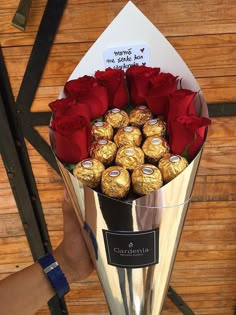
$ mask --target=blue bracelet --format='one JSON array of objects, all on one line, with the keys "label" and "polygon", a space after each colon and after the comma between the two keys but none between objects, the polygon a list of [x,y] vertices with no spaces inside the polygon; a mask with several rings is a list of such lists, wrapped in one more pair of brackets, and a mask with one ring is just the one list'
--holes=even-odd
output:
[{"label": "blue bracelet", "polygon": [[55,290],[59,298],[61,298],[67,293],[70,291],[70,288],[66,278],[59,265],[57,261],[56,261],[51,253],[47,253],[46,255],[38,259],[38,263],[40,264],[48,278],[51,284]]}]

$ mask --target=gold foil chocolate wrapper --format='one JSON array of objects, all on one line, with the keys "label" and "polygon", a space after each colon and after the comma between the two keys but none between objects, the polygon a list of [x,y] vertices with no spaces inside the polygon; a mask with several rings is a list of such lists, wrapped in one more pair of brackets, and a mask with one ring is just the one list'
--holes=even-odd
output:
[{"label": "gold foil chocolate wrapper", "polygon": [[112,126],[109,123],[101,121],[98,121],[93,124],[91,128],[92,134],[94,140],[105,139],[112,140],[114,131],[113,130]]},{"label": "gold foil chocolate wrapper", "polygon": [[156,118],[157,119],[151,119],[146,122],[143,127],[143,133],[145,137],[154,136],[154,135],[162,137],[164,137],[166,133],[166,122],[160,119]]},{"label": "gold foil chocolate wrapper", "polygon": [[134,168],[139,165],[144,163],[144,154],[141,148],[134,146],[125,146],[118,149],[115,161],[116,164],[130,171],[133,171]]},{"label": "gold foil chocolate wrapper", "polygon": [[129,115],[130,123],[132,125],[140,127],[141,126],[145,124],[145,122],[146,122],[153,117],[152,113],[151,112],[147,106],[138,106],[132,110]]},{"label": "gold foil chocolate wrapper", "polygon": [[129,145],[140,146],[140,145],[142,141],[142,134],[139,128],[134,126],[125,126],[127,127],[120,128],[117,132],[114,137],[114,141],[118,147],[123,147],[121,146]]},{"label": "gold foil chocolate wrapper", "polygon": [[112,127],[116,129],[130,125],[129,124],[129,118],[126,112],[117,108],[115,108],[110,110],[106,113],[104,118],[106,122],[110,124]]},{"label": "gold foil chocolate wrapper", "polygon": [[188,165],[188,161],[183,157],[178,155],[170,154],[166,154],[165,156],[161,158],[158,164],[158,166],[162,174],[163,178],[166,183],[172,180],[173,179],[183,171]]},{"label": "gold foil chocolate wrapper", "polygon": [[150,163],[154,163],[154,164],[158,162],[160,158],[161,158],[167,153],[169,153],[170,149],[168,144],[166,140],[164,138],[155,136],[151,136],[147,138],[146,139],[143,144],[142,148],[146,158]]},{"label": "gold foil chocolate wrapper", "polygon": [[84,184],[92,188],[96,187],[100,184],[102,173],[105,169],[104,165],[99,161],[95,159],[89,158],[88,158],[81,161],[77,164],[73,170],[73,175]]},{"label": "gold foil chocolate wrapper", "polygon": [[144,165],[137,166],[134,170],[131,177],[132,183],[132,187],[135,193],[139,194],[140,195],[145,195],[150,193],[160,188],[163,184],[162,175],[159,169],[155,166],[151,164],[142,164]]},{"label": "gold foil chocolate wrapper", "polygon": [[91,145],[90,152],[90,156],[100,161],[105,166],[109,166],[114,160],[116,155],[117,149],[117,147],[115,143],[110,140],[105,139],[101,139],[97,141],[94,141]]},{"label": "gold foil chocolate wrapper", "polygon": [[120,199],[125,197],[128,193],[130,188],[130,177],[129,172],[125,169],[119,166],[111,166],[104,171],[102,175],[101,184],[101,188],[103,193],[109,197],[118,198]]}]

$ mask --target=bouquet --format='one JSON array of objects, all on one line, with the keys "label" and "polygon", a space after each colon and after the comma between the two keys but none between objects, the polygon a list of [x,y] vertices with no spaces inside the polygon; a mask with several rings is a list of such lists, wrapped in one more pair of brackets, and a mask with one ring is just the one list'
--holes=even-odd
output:
[{"label": "bouquet", "polygon": [[131,65],[127,70],[107,68],[103,70],[97,70],[93,76],[85,75],[69,81],[64,86],[64,97],[49,103],[53,116],[50,127],[54,134],[56,156],[82,183],[111,197],[123,198],[147,194],[165,185],[183,171],[197,154],[204,143],[207,127],[210,123],[210,119],[201,116],[201,107],[198,113],[194,106],[194,100],[198,97],[198,93],[181,87],[181,78],[170,73],[162,72],[160,68],[141,65]]},{"label": "bouquet", "polygon": [[161,313],[180,237],[187,211],[208,127],[211,123],[208,117],[207,106],[196,80],[179,55],[152,23],[129,1],[126,5],[81,60],[66,83],[58,99],[48,104],[53,112],[50,128],[51,143],[62,177],[74,206],[79,222],[84,229],[85,239],[100,280],[111,314],[116,315],[156,315]]}]

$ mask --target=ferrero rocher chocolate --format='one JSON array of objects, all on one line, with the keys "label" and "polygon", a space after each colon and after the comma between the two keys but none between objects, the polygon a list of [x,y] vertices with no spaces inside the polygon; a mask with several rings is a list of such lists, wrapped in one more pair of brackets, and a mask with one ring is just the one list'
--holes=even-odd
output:
[{"label": "ferrero rocher chocolate", "polygon": [[119,129],[118,130],[114,137],[114,141],[118,147],[124,146],[127,145],[131,145],[140,146],[140,145],[142,141],[142,134],[139,128],[134,126],[127,126]]},{"label": "ferrero rocher chocolate", "polygon": [[160,119],[156,118],[157,119],[151,119],[146,122],[143,127],[143,133],[145,137],[152,136],[154,135],[162,137],[165,136],[166,130],[166,122]]},{"label": "ferrero rocher chocolate", "polygon": [[167,153],[169,153],[170,149],[168,144],[166,140],[164,138],[156,136],[149,136],[151,137],[147,137],[143,144],[142,149],[145,155],[145,157],[149,163],[154,163],[154,164],[158,162],[160,158],[161,158]]},{"label": "ferrero rocher chocolate", "polygon": [[124,198],[127,194],[129,192],[130,186],[130,177],[129,172],[125,169],[119,166],[112,166],[108,168],[102,173],[101,184],[101,186],[102,192],[106,195],[110,197],[117,198]]},{"label": "ferrero rocher chocolate", "polygon": [[140,147],[132,146],[124,146],[118,149],[115,161],[116,164],[132,172],[135,167],[144,163],[144,154],[141,148]]},{"label": "ferrero rocher chocolate", "polygon": [[131,126],[132,125],[140,127],[141,126],[145,124],[145,122],[146,122],[154,116],[152,114],[148,107],[143,105],[144,106],[138,106],[133,109],[130,113],[129,116]]},{"label": "ferrero rocher chocolate", "polygon": [[188,161],[183,157],[178,155],[170,154],[166,154],[165,156],[161,158],[158,164],[158,166],[162,174],[164,181],[167,183],[173,179],[183,171],[188,165]]},{"label": "ferrero rocher chocolate", "polygon": [[132,184],[132,185],[134,192],[140,195],[145,195],[150,193],[160,188],[163,184],[162,175],[159,169],[155,166],[151,164],[142,164],[144,165],[137,166],[134,170],[131,176]]},{"label": "ferrero rocher chocolate", "polygon": [[100,161],[105,166],[109,166],[114,160],[116,155],[117,149],[117,147],[115,143],[110,140],[104,139],[99,139],[101,140],[94,141],[91,145],[90,152],[90,156]]},{"label": "ferrero rocher chocolate", "polygon": [[106,113],[104,118],[106,122],[110,124],[113,128],[117,129],[118,128],[124,127],[129,125],[129,118],[126,112],[117,108],[115,108],[110,110]]},{"label": "ferrero rocher chocolate", "polygon": [[73,170],[73,175],[84,184],[92,188],[95,188],[99,184],[101,179],[102,173],[105,169],[104,165],[99,161],[95,159],[89,158],[88,158],[81,161],[77,164]]},{"label": "ferrero rocher chocolate", "polygon": [[109,139],[110,141],[113,137],[113,129],[111,125],[106,122],[100,121],[98,121],[93,124],[91,128],[92,134],[94,140],[105,139]]}]

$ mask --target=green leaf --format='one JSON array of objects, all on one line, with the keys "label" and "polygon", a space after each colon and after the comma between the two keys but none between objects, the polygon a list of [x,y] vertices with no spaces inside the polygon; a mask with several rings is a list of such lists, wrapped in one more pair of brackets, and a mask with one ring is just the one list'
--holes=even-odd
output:
[{"label": "green leaf", "polygon": [[74,168],[76,165],[76,163],[64,163],[64,167],[70,172],[72,172]]},{"label": "green leaf", "polygon": [[180,155],[188,160],[189,163],[191,159],[190,158],[188,152],[191,145],[196,141],[197,137],[197,133],[195,131],[194,133],[194,137],[193,141],[188,144],[185,148],[184,150]]}]

